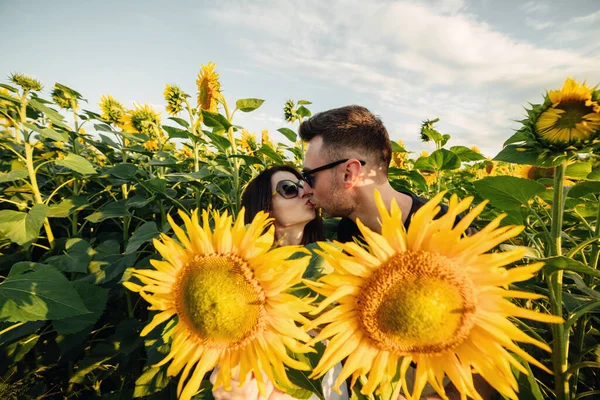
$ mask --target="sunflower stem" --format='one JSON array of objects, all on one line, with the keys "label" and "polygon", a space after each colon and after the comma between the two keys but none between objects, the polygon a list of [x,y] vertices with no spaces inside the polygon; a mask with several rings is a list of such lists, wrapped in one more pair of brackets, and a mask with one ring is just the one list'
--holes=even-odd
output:
[{"label": "sunflower stem", "polygon": [[[587,324],[589,320],[587,316],[583,316],[579,321],[575,333],[575,345],[578,350],[578,354],[582,354],[584,345],[584,340]],[[597,269],[599,256],[599,247],[598,240],[595,240],[592,245],[591,255],[589,265],[592,269]],[[600,195],[598,201],[598,209],[595,223],[594,238],[600,237]],[[577,389],[579,377],[579,369],[574,374],[573,388],[572,390],[575,395],[577,393]],[[593,276],[588,274],[583,278],[588,287],[592,286],[595,280]]]},{"label": "sunflower stem", "polygon": [[[237,214],[240,208],[240,197],[239,166],[240,168],[239,158],[233,157],[233,161],[230,157],[229,160],[230,166],[232,166],[232,171],[234,188],[235,204],[232,208],[232,213]],[[233,126],[228,129],[228,137],[231,144],[231,155],[237,155],[237,147],[235,144],[235,139],[233,130]],[[223,96],[222,101],[228,122],[232,123],[233,115],[229,111],[225,98]]]},{"label": "sunflower stem", "polygon": [[[553,350],[552,354],[554,375],[555,379],[555,395],[558,400],[565,400],[570,399],[570,392],[569,383],[565,373],[568,367],[568,348],[569,338],[565,335],[564,328],[564,324],[552,324],[553,344]],[[562,243],[561,238],[564,207],[564,177],[567,164],[565,159],[555,168],[553,201],[552,210],[550,256],[558,256],[562,255]],[[562,296],[563,271],[558,271],[547,278],[551,296],[551,310],[553,315],[563,317]]]}]

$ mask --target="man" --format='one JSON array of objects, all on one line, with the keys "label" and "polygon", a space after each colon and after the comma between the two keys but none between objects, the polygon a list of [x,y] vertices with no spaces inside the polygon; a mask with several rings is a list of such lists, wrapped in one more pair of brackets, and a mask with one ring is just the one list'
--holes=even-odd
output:
[{"label": "man", "polygon": [[[364,107],[353,105],[318,113],[301,124],[299,130],[300,137],[307,142],[303,172],[306,181],[305,192],[311,196],[311,201],[315,207],[321,208],[328,217],[343,217],[338,226],[338,240],[344,242],[350,241],[360,233],[355,222],[357,218],[373,231],[381,233],[378,213],[374,198],[374,191],[378,189],[389,210],[392,199],[396,200],[402,212],[404,225],[408,227],[412,214],[428,201],[411,193],[398,192],[389,183],[387,174],[392,154],[391,144],[388,133],[381,120]],[[443,204],[439,216],[447,212],[447,207]]]},{"label": "man", "polygon": [[[356,224],[357,218],[373,231],[381,233],[379,214],[374,197],[374,190],[380,191],[383,200],[389,211],[392,200],[395,199],[402,212],[404,225],[408,228],[412,215],[428,201],[411,193],[398,192],[391,186],[387,176],[392,154],[391,144],[388,133],[381,120],[364,107],[353,105],[318,113],[301,123],[298,134],[307,144],[303,169],[305,181],[304,192],[309,195],[314,206],[321,209],[328,217],[342,217],[338,227],[338,240],[344,242],[350,241],[361,234]],[[484,399],[491,398],[493,391],[480,377],[476,376],[475,386]],[[460,395],[450,384],[446,391],[450,399],[459,399]],[[442,205],[438,217],[447,212],[447,206]],[[440,399],[436,395],[426,399]]]}]

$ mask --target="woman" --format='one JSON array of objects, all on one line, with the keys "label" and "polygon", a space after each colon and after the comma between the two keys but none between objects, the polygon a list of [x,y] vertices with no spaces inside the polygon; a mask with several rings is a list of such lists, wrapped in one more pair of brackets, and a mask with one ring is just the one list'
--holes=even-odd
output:
[{"label": "woman", "polygon": [[304,245],[321,240],[325,240],[322,221],[309,199],[304,193],[302,176],[294,167],[283,165],[269,168],[254,178],[247,186],[242,197],[242,205],[245,209],[245,224],[250,223],[258,212],[267,211],[274,220],[276,244],[279,246],[303,244]]},{"label": "woman", "polygon": [[[247,186],[242,197],[242,205],[245,209],[245,224],[250,223],[258,212],[263,211],[268,212],[274,220],[276,246],[297,245],[305,245],[319,241],[325,240],[322,220],[309,200],[308,196],[304,194],[302,176],[294,167],[282,165],[268,168],[253,179]],[[256,379],[247,379],[243,386],[239,387],[236,380],[232,378],[232,391],[225,391],[223,387],[213,389],[213,395],[216,400],[249,399],[266,399],[258,393]],[[349,399],[344,384],[341,388],[342,394],[331,390],[336,376],[341,370],[341,364],[338,364],[323,377],[323,389],[326,400],[336,400]],[[267,380],[267,400],[276,400],[292,399],[292,397],[278,390]],[[212,383],[217,376],[214,371],[210,378]],[[233,376],[240,372],[233,370]],[[311,400],[318,398],[312,395]]]}]

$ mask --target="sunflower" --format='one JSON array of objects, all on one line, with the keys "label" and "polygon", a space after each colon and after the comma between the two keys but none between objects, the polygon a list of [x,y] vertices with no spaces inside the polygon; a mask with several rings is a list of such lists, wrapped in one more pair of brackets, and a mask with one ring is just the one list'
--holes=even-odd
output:
[{"label": "sunflower", "polygon": [[[309,253],[300,246],[288,246],[270,250],[274,240],[274,227],[266,228],[270,222],[268,214],[260,212],[248,226],[244,225],[243,209],[232,227],[232,217],[225,213],[202,211],[202,225],[198,213],[194,212],[191,218],[180,210],[179,214],[185,224],[186,234],[169,216],[169,222],[179,241],[165,236],[153,244],[165,261],[151,260],[154,269],[133,270],[132,276],[140,280],[142,285],[130,281],[123,284],[140,295],[152,305],[148,309],[159,311],[141,333],[142,337],[172,317],[177,316],[170,352],[157,366],[161,366],[172,360],[167,372],[172,377],[182,372],[178,386],[179,399],[190,399],[198,390],[205,373],[220,365],[214,388],[222,385],[230,391],[231,370],[236,366],[240,367],[241,386],[248,373],[253,371],[262,394],[266,391],[262,371],[275,384],[292,385],[286,375],[285,366],[308,371],[308,366],[291,358],[287,353],[288,349],[299,354],[311,350],[302,343],[311,338],[296,322],[304,324],[309,321],[299,313],[313,310],[307,301],[284,291],[300,282],[310,257],[289,259],[295,252]],[[215,229],[211,229],[209,218],[212,214]]]},{"label": "sunflower", "polygon": [[600,104],[592,99],[593,91],[584,84],[580,84],[569,77],[560,90],[550,91],[547,96],[552,105],[541,114],[536,123],[536,130],[542,139],[552,143],[563,143],[570,144],[579,141],[589,140],[600,131]]},{"label": "sunflower", "polygon": [[290,99],[290,100],[286,101],[285,105],[284,106],[284,116],[285,120],[291,123],[295,122],[298,118],[298,116],[296,112],[295,105],[294,101]]},{"label": "sunflower", "polygon": [[[545,168],[527,165],[523,165],[516,168],[514,172],[514,176],[526,179],[533,180],[545,179],[550,180],[554,179],[555,171],[555,167],[549,168]],[[576,183],[571,179],[575,179],[573,177],[565,176],[563,183],[564,186],[572,186]],[[550,187],[554,186],[550,183],[546,183],[546,187]]]},{"label": "sunflower", "polygon": [[98,104],[101,111],[101,118],[119,126],[121,125],[123,120],[126,115],[127,111],[123,104],[114,98],[110,95],[106,96],[102,94],[100,103]]},{"label": "sunflower", "polygon": [[[506,270],[505,266],[523,258],[523,248],[501,253],[484,253],[507,239],[519,234],[524,227],[509,226],[498,228],[503,216],[498,217],[482,230],[469,237],[462,235],[486,204],[478,205],[453,227],[457,215],[469,208],[472,198],[459,201],[454,195],[450,200],[448,212],[435,221],[444,192],[439,194],[415,213],[407,233],[404,229],[401,212],[394,201],[389,214],[380,194],[376,191],[375,198],[382,219],[382,235],[374,232],[356,220],[370,250],[355,243],[323,243],[321,255],[333,266],[334,272],[315,283],[306,283],[325,297],[313,314],[325,312],[306,325],[306,329],[326,324],[310,344],[332,338],[311,377],[321,376],[338,362],[348,357],[333,387],[338,386],[352,374],[353,384],[359,376],[369,374],[361,393],[371,395],[379,386],[379,391],[385,390],[398,370],[405,395],[410,399],[418,399],[427,382],[445,399],[445,393],[442,381],[446,375],[464,396],[481,399],[473,385],[473,373],[479,374],[502,394],[515,400],[518,384],[511,371],[511,366],[527,375],[526,370],[508,351],[549,372],[547,368],[516,345],[515,341],[530,343],[550,352],[547,345],[528,336],[510,322],[509,317],[521,317],[543,322],[560,323],[560,318],[521,308],[505,298],[540,299],[541,295],[504,289],[513,283],[530,279],[542,266],[542,262]],[[406,375],[411,362],[417,363],[414,384],[410,395],[406,383]]]},{"label": "sunflower", "polygon": [[55,83],[55,85],[51,93],[52,98],[55,103],[62,108],[68,110],[72,110],[74,111],[78,109],[78,99],[81,99],[81,95],[77,92],[59,83]]},{"label": "sunflower", "polygon": [[159,145],[159,141],[155,139],[151,139],[143,143],[143,146],[146,150],[151,151],[158,151]]},{"label": "sunflower", "polygon": [[269,134],[267,129],[261,131],[261,144],[264,145],[262,146],[267,145],[273,148],[275,147],[271,140],[270,139]]},{"label": "sunflower", "polygon": [[166,110],[169,114],[174,115],[178,114],[183,108],[184,100],[190,96],[185,93],[179,87],[167,84],[164,91],[164,97],[167,102]]},{"label": "sunflower", "polygon": [[156,129],[160,126],[161,120],[160,113],[157,113],[152,107],[147,104],[141,105],[134,103],[134,110],[129,110],[122,119],[123,128],[126,132],[133,133],[141,133],[152,137],[156,136]]},{"label": "sunflower", "polygon": [[198,89],[198,105],[202,110],[206,110],[212,112],[218,112],[218,101],[222,96],[220,92],[219,74],[215,73],[215,63],[210,62],[207,64],[202,66],[196,82]]},{"label": "sunflower", "polygon": [[251,133],[246,129],[242,129],[241,134],[241,148],[246,152],[250,154],[255,150],[257,146],[256,141],[256,135],[252,133]]}]

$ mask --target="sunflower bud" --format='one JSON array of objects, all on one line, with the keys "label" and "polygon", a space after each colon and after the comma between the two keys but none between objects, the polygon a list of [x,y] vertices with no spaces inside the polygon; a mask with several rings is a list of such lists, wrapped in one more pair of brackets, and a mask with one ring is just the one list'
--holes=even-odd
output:
[{"label": "sunflower bud", "polygon": [[22,88],[23,90],[28,91],[42,91],[42,85],[39,81],[34,78],[21,74],[17,73],[13,73],[10,77],[11,81]]}]

